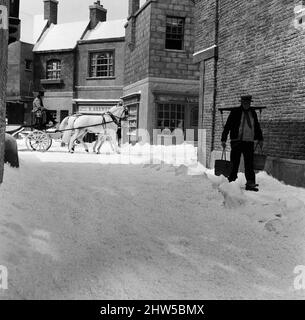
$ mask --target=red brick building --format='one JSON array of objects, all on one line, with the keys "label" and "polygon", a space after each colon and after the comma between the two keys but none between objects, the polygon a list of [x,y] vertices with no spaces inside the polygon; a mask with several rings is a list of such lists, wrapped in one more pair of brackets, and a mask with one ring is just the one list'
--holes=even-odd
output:
[{"label": "red brick building", "polygon": [[267,171],[280,179],[292,184],[305,186],[305,94],[304,90],[305,80],[305,62],[304,58],[305,40],[305,31],[302,27],[302,11],[298,6],[303,2],[291,0],[284,1],[270,0],[266,1],[256,0],[195,0],[195,33],[196,37],[195,46],[194,63],[200,66],[200,127],[207,130],[207,154],[200,147],[199,154],[201,159],[205,158],[208,166],[212,166],[215,158],[221,149],[220,142],[220,135],[222,130],[221,119],[218,109],[222,107],[238,107],[240,96],[244,94],[252,94],[254,107],[268,107],[263,113],[261,121],[265,140],[265,145],[264,149],[268,156]]},{"label": "red brick building", "polygon": [[[199,70],[197,65],[193,64],[194,42],[194,2],[190,0],[148,0],[140,6],[140,0],[129,0],[129,14],[126,26],[125,67],[124,78],[124,103],[130,107],[130,129],[131,139],[138,140],[135,129],[139,128],[148,130],[151,142],[153,137],[153,129],[161,130],[167,128],[172,131],[176,128],[187,129],[198,129],[198,108]],[[147,140],[147,137],[141,137],[142,140]]]}]

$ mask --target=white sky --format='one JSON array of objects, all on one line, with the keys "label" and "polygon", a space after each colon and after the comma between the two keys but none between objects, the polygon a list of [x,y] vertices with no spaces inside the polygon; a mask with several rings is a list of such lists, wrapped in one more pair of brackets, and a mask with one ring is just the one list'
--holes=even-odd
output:
[{"label": "white sky", "polygon": [[[88,19],[89,15],[89,5],[93,4],[96,0],[58,0],[58,23],[61,23],[75,21],[84,20]],[[101,4],[108,10],[107,15],[107,20],[113,20],[118,19],[127,18],[128,12],[128,0],[100,0]],[[20,0],[20,11],[33,15],[39,14],[43,14],[43,0]],[[145,0],[140,0],[141,4],[145,2]]]},{"label": "white sky", "polygon": [[[35,24],[34,28],[33,19],[35,15],[43,15],[44,9],[44,4],[43,0],[20,0],[20,14],[19,14],[21,21],[21,41],[31,43],[35,43],[36,40],[33,41],[33,35],[36,29],[39,35],[43,27],[44,26]],[[58,0],[58,24],[69,22],[89,20],[89,6],[93,4],[96,0]],[[107,21],[111,20],[126,19],[128,15],[128,0],[100,0],[100,2],[107,10]],[[140,5],[142,5],[147,0],[140,0]],[[38,18],[34,21],[40,21]]]}]

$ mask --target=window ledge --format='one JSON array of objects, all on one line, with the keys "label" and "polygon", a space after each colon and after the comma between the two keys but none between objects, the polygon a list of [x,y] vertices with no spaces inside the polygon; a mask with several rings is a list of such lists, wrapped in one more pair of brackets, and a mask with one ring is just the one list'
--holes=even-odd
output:
[{"label": "window ledge", "polygon": [[40,79],[41,84],[47,85],[50,84],[62,84],[63,82],[63,80],[61,79]]},{"label": "window ledge", "polygon": [[111,80],[117,78],[115,77],[87,77],[86,80]]},{"label": "window ledge", "polygon": [[171,52],[186,53],[186,50],[182,49],[183,50],[173,49],[165,49],[165,51]]}]

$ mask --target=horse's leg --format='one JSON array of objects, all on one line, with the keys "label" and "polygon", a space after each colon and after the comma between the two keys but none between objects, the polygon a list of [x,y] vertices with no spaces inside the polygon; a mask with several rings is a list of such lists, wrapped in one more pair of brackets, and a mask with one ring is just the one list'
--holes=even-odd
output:
[{"label": "horse's leg", "polygon": [[84,135],[83,131],[78,129],[75,129],[75,132],[71,138],[69,144],[69,152],[73,153],[74,151],[74,144],[75,140],[77,140],[83,137]]},{"label": "horse's leg", "polygon": [[93,152],[96,153],[97,153],[97,148],[100,142],[101,136],[101,134],[99,134],[98,133],[97,138],[94,144],[93,148]]},{"label": "horse's leg", "polygon": [[99,139],[96,139],[96,140],[93,146],[93,151],[95,154],[96,150],[96,149]]},{"label": "horse's leg", "polygon": [[85,130],[78,139],[80,141],[84,148],[87,153],[89,153],[89,150],[87,145],[84,141],[84,138],[87,132]]},{"label": "horse's leg", "polygon": [[68,148],[70,153],[73,153],[74,151],[74,143],[77,138],[79,134],[79,130],[77,128],[74,133],[71,137],[69,143],[69,148]]},{"label": "horse's leg", "polygon": [[116,153],[115,145],[114,144],[113,139],[109,134],[109,141],[111,148],[114,153]]},{"label": "horse's leg", "polygon": [[116,131],[114,130],[109,130],[109,135],[111,147],[113,151],[113,152],[118,153],[120,153],[120,150],[119,152],[116,136]]},{"label": "horse's leg", "polygon": [[118,139],[117,130],[113,131],[113,134],[112,134],[114,142],[116,153],[120,154],[119,142]]},{"label": "horse's leg", "polygon": [[97,152],[95,153],[99,154],[100,152],[100,150],[105,140],[104,136],[105,135],[101,134],[99,136],[99,144],[97,150]]}]

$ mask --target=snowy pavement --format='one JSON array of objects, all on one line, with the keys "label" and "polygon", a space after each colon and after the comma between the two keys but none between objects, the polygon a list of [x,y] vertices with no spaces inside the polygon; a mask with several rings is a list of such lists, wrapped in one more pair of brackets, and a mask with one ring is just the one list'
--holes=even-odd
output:
[{"label": "snowy pavement", "polygon": [[[8,268],[9,285],[8,290],[0,290],[0,299],[234,299],[304,299],[305,291],[296,291],[293,286],[295,277],[294,270],[297,265],[305,265],[305,190],[284,185],[263,173],[258,174],[260,193],[246,192],[239,187],[244,183],[242,174],[237,182],[229,184],[224,177],[217,177],[194,161],[195,149],[190,146],[177,152],[177,158],[169,147],[151,151],[148,146],[128,148],[123,148],[121,155],[109,155],[107,150],[100,155],[83,153],[80,146],[75,154],[68,154],[65,149],[55,144],[47,154],[25,151],[20,144],[20,168],[16,170],[5,166],[4,184],[0,188],[0,264]],[[162,163],[149,164],[150,159],[162,159]]]}]

